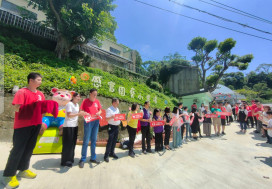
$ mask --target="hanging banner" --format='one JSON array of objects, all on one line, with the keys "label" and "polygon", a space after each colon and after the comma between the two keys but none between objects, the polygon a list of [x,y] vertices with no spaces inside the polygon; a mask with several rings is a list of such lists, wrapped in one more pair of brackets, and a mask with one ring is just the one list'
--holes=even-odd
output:
[{"label": "hanging banner", "polygon": [[143,117],[143,113],[142,112],[140,113],[136,113],[131,115],[132,119],[142,119]]},{"label": "hanging banner", "polygon": [[126,120],[126,114],[115,114],[114,122],[115,121],[122,120]]},{"label": "hanging banner", "polygon": [[151,121],[150,124],[151,127],[162,126],[166,125],[165,124],[165,121]]}]

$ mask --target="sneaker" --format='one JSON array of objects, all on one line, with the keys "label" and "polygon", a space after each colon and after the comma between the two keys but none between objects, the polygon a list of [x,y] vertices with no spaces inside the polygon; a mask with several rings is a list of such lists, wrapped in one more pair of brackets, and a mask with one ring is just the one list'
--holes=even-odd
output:
[{"label": "sneaker", "polygon": [[188,138],[185,140],[188,142],[192,141]]},{"label": "sneaker", "polygon": [[100,164],[100,161],[94,160],[90,160],[91,163]]},{"label": "sneaker", "polygon": [[19,183],[16,177],[17,176],[13,176],[11,177],[3,177],[2,182],[5,186],[6,188],[10,189],[17,188],[19,185]]},{"label": "sneaker", "polygon": [[261,133],[259,131],[255,130],[254,133]]},{"label": "sneaker", "polygon": [[108,157],[104,157],[104,161],[108,163],[109,162],[109,158]]},{"label": "sneaker", "polygon": [[182,143],[187,144],[186,140],[183,140]]},{"label": "sneaker", "polygon": [[31,179],[37,178],[35,177],[38,175],[29,170],[24,170],[26,171],[20,171],[17,176],[19,177]]},{"label": "sneaker", "polygon": [[142,152],[143,154],[147,154],[146,150],[143,150]]},{"label": "sneaker", "polygon": [[226,135],[226,133],[224,132],[221,133],[224,135]]},{"label": "sneaker", "polygon": [[118,156],[115,154],[111,154],[113,155],[109,155],[109,157],[113,157],[114,159],[118,159]]},{"label": "sneaker", "polygon": [[81,161],[79,163],[79,168],[83,168],[84,167],[84,163],[85,162]]}]

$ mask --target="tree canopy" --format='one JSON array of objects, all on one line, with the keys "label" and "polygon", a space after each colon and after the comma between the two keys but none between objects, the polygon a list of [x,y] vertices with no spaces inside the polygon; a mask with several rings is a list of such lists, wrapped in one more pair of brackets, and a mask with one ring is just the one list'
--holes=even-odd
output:
[{"label": "tree canopy", "polygon": [[30,6],[39,10],[43,11],[46,15],[46,19],[45,24],[50,27],[54,28],[57,34],[57,43],[55,51],[57,55],[60,59],[68,57],[70,50],[79,45],[85,44],[91,39],[95,38],[102,41],[105,37],[110,39],[115,40],[114,33],[117,26],[115,19],[111,16],[110,11],[114,10],[115,6],[112,4],[113,0],[28,0]]},{"label": "tree canopy", "polygon": [[[235,67],[241,70],[246,70],[249,64],[253,60],[253,55],[251,54],[240,56],[232,54],[231,51],[236,45],[236,41],[231,38],[226,39],[218,44],[218,40],[208,40],[203,37],[197,37],[192,39],[188,45],[188,49],[194,51],[195,55],[192,57],[192,61],[193,61],[195,65],[199,67],[199,73],[202,84],[205,90],[213,91],[216,87],[222,77],[229,67]],[[211,75],[207,76],[207,71],[212,71]],[[216,49],[214,58],[212,55]]]}]

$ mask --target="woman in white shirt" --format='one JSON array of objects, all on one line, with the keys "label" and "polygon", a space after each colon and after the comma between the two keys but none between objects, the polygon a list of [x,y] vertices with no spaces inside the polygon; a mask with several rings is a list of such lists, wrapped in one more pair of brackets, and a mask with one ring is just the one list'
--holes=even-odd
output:
[{"label": "woman in white shirt", "polygon": [[71,102],[67,103],[66,106],[66,115],[63,127],[63,139],[62,137],[63,145],[61,159],[61,166],[64,166],[71,167],[74,162],[74,152],[77,140],[78,128],[78,116],[84,116],[89,114],[81,110],[79,113],[79,107],[78,103],[81,99],[79,94],[75,92],[75,93],[72,94],[72,98]]}]

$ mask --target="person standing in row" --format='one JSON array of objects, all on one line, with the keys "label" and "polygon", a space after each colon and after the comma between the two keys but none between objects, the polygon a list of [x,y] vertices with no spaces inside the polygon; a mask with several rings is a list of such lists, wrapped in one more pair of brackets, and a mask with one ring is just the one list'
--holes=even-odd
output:
[{"label": "person standing in row", "polygon": [[[222,131],[222,135],[223,135],[227,134],[225,132],[226,120],[226,116],[225,115],[221,115],[221,119]],[[227,112],[226,108],[224,107],[222,102],[219,103],[219,108],[221,111],[222,112]]]},{"label": "person standing in row", "polygon": [[249,126],[249,121],[251,124],[251,128],[254,128],[254,122],[252,112],[252,107],[248,105],[247,107],[246,105],[246,109],[248,113],[247,125]]},{"label": "person standing in row", "polygon": [[[156,152],[163,151],[163,126],[156,126],[155,128],[154,126],[155,140],[155,150]],[[156,121],[160,121],[161,119],[160,113],[161,113],[159,109],[155,108],[157,109],[154,109],[153,115],[153,119],[151,120]]]},{"label": "person standing in row", "polygon": [[128,118],[127,121],[128,123],[127,128],[129,136],[129,146],[128,144],[129,151],[128,155],[133,158],[135,157],[135,153],[133,149],[134,147],[134,143],[136,135],[138,122],[138,119],[132,119],[132,114],[138,113],[137,112],[139,109],[139,105],[137,103],[133,103],[135,104],[132,104],[131,110],[128,114]]},{"label": "person standing in row", "polygon": [[[152,153],[151,147],[150,124],[151,118],[149,109],[150,105],[150,102],[148,101],[147,100],[144,104],[143,113],[143,117],[144,118],[140,119],[141,130],[142,136],[142,151],[145,155],[148,151],[148,153]],[[146,146],[145,144],[146,141]]]},{"label": "person standing in row", "polygon": [[79,105],[78,103],[81,99],[79,94],[75,92],[75,93],[72,94],[72,98],[71,102],[67,103],[65,109],[66,112],[65,119],[63,127],[63,135],[62,139],[63,143],[61,158],[61,166],[73,167],[72,166],[73,162],[74,164],[75,148],[77,140],[78,130],[78,116],[84,116],[89,114],[81,110],[79,113]]},{"label": "person standing in row", "polygon": [[240,109],[238,111],[238,115],[237,119],[240,123],[241,131],[242,132],[246,133],[247,127],[247,123],[248,113],[246,109],[244,104],[243,103],[240,107]]},{"label": "person standing in row", "polygon": [[200,136],[201,137],[202,137],[200,132],[200,128],[199,119],[200,119],[202,118],[198,115],[200,114],[198,113],[196,108],[193,108],[191,113],[192,117],[191,119],[193,119],[191,126],[192,131],[193,135],[193,139],[197,140],[197,138],[198,138],[196,134],[199,132]]},{"label": "person standing in row", "polygon": [[[2,183],[8,188],[17,188],[19,185],[16,175],[18,169],[20,171],[17,176],[24,178],[34,179],[38,175],[29,170],[30,160],[33,152],[42,123],[42,119],[38,120],[39,123],[35,125],[32,124],[31,120],[20,120],[19,115],[21,111],[21,106],[28,105],[32,104],[36,102],[45,100],[44,94],[36,89],[42,84],[42,76],[38,73],[33,72],[27,76],[28,86],[24,88],[19,89],[15,95],[12,104],[15,110],[14,130],[13,137],[13,146],[8,159],[5,169],[3,173],[3,178]],[[29,112],[29,114],[33,114],[33,112]]]},{"label": "person standing in row", "polygon": [[87,149],[90,139],[91,141],[91,157],[90,161],[91,163],[100,164],[100,163],[101,162],[96,160],[96,154],[95,149],[96,151],[96,146],[97,136],[99,128],[99,118],[102,111],[101,110],[102,107],[99,100],[97,98],[97,89],[93,88],[94,89],[91,89],[89,94],[89,98],[84,99],[81,105],[80,110],[86,112],[92,117],[92,121],[91,121],[87,123],[84,119],[84,132],[83,143],[82,147],[81,158],[79,162],[79,167],[82,168],[84,167],[84,164],[86,160],[87,154]]},{"label": "person standing in row", "polygon": [[165,122],[164,128],[165,132],[165,137],[164,141],[165,149],[170,150],[171,150],[171,149],[169,145],[170,136],[171,134],[171,130],[172,126],[170,124],[171,119],[170,115],[170,111],[171,111],[169,107],[166,107],[164,111],[165,113],[163,117],[163,119]]},{"label": "person standing in row", "polygon": [[189,137],[192,138],[191,134],[192,132],[190,124],[190,114],[188,112],[188,107],[185,106],[183,109],[183,113],[185,118],[185,122],[184,123],[186,130],[186,141],[191,141],[189,138]]},{"label": "person standing in row", "polygon": [[232,113],[232,108],[230,104],[228,103],[230,102],[226,102],[225,105],[226,111],[230,113],[231,115],[230,116],[226,116],[227,124],[228,125],[230,125],[231,122],[233,122]]},{"label": "person standing in row", "polygon": [[[217,118],[213,118],[213,119],[212,123],[213,122],[215,134],[218,136],[220,135],[221,119],[220,115],[219,114]],[[222,112],[220,108],[218,108],[218,104],[214,104],[214,108],[211,109],[211,111],[214,115],[215,114],[218,112]]]},{"label": "person standing in row", "polygon": [[[179,112],[179,116],[183,122],[184,124],[185,122],[185,117],[183,113],[183,108],[182,110],[183,106],[183,103],[179,102],[181,103],[178,103]],[[181,142],[185,143],[185,138],[184,137],[186,130],[185,126],[183,123],[181,126],[181,138],[183,141]]]},{"label": "person standing in row", "polygon": [[256,101],[256,108],[254,109],[253,114],[256,118],[257,122],[256,129],[257,130],[253,132],[258,133],[262,132],[261,131],[262,125],[262,123],[259,119],[260,115],[262,115],[264,110],[262,104],[258,101],[256,99],[255,103]]},{"label": "person standing in row", "polygon": [[179,112],[178,107],[174,107],[173,110],[172,115],[172,119],[176,119],[173,124],[172,127],[173,125],[173,148],[177,148],[181,146],[182,145],[181,132],[181,128],[180,130],[181,125],[181,121],[179,120],[183,119],[179,116]]},{"label": "person standing in row", "polygon": [[205,110],[203,112],[204,116],[203,127],[203,133],[206,134],[207,137],[210,137],[211,135],[211,125],[212,123],[211,118],[207,118],[206,115],[207,114],[211,114],[211,112],[208,108],[208,105],[203,106],[205,107]]},{"label": "person standing in row", "polygon": [[119,99],[115,98],[113,98],[112,101],[112,106],[107,109],[106,112],[106,119],[108,122],[108,127],[109,125],[108,132],[109,138],[106,146],[106,150],[104,156],[104,160],[105,162],[109,162],[109,157],[113,157],[114,159],[118,159],[118,157],[114,152],[116,144],[118,137],[119,130],[119,126],[121,122],[120,120],[115,121],[114,119],[116,114],[118,114],[120,113],[118,108],[119,104]]}]

